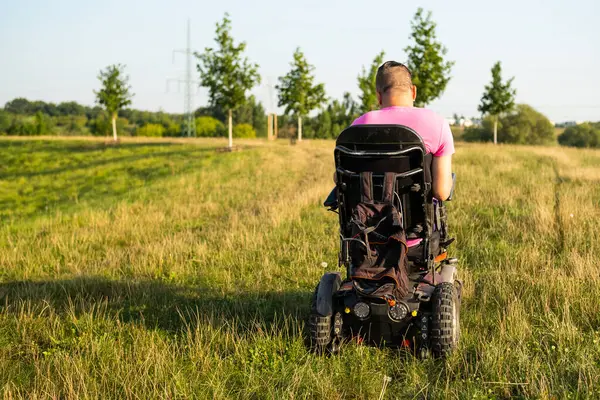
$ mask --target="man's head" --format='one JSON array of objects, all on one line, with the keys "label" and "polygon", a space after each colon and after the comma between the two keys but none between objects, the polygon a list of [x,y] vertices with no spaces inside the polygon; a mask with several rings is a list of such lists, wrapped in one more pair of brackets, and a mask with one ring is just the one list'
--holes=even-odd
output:
[{"label": "man's head", "polygon": [[412,107],[416,96],[416,87],[412,83],[412,78],[411,73],[405,65],[394,61],[387,61],[379,67],[376,77],[376,91],[379,104],[382,108],[393,106],[397,106]]}]

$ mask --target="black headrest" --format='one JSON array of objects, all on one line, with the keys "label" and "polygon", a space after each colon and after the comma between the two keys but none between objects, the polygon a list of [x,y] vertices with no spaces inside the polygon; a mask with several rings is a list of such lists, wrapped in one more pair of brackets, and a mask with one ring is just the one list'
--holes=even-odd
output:
[{"label": "black headrest", "polygon": [[395,145],[418,145],[424,149],[424,144],[419,134],[409,127],[401,125],[355,125],[347,128],[341,132],[336,141],[336,145],[386,144]]}]

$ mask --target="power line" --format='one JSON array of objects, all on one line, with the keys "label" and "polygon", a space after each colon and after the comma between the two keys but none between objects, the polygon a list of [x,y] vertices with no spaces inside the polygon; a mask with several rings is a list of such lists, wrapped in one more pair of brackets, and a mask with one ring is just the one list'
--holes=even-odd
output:
[{"label": "power line", "polygon": [[184,119],[185,123],[183,132],[184,136],[192,137],[196,137],[196,129],[194,121],[193,86],[195,84],[199,84],[198,80],[192,80],[192,59],[193,51],[191,48],[190,20],[188,18],[187,23],[187,42],[186,49],[182,50],[173,50],[173,63],[175,60],[175,53],[181,53],[186,55],[186,64],[185,79],[167,79],[167,90],[168,92],[170,82],[178,82],[178,92],[181,83],[184,83]]}]

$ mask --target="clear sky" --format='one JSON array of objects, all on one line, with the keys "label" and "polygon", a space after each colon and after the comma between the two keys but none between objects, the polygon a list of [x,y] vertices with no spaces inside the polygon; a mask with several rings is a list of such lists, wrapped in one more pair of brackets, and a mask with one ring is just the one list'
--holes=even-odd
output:
[{"label": "clear sky", "polygon": [[[318,81],[324,82],[329,97],[341,98],[345,90],[357,95],[356,78],[363,65],[367,65],[380,50],[385,50],[387,59],[407,60],[403,49],[409,43],[410,21],[418,6],[432,11],[439,38],[448,49],[447,57],[455,62],[451,80],[444,94],[429,107],[447,116],[457,113],[475,117],[484,85],[490,80],[493,62],[502,61],[504,78],[514,76],[518,102],[530,104],[556,122],[567,120],[600,120],[600,3],[596,0],[507,0],[500,2],[469,0],[409,2],[405,1],[309,0],[290,2],[271,0],[223,0],[217,1],[159,0],[0,0],[0,105],[16,97],[56,102],[74,100],[91,106],[94,102],[93,90],[98,88],[97,74],[101,68],[114,63],[126,64],[134,93],[133,108],[183,112],[183,95],[174,85],[166,92],[166,78],[183,76],[185,61],[181,54],[172,61],[172,49],[185,48],[186,20],[190,17],[192,28],[192,47],[199,50],[213,45],[215,23],[227,12],[231,15],[234,39],[247,41],[247,56],[260,65],[263,85],[252,90],[268,109],[271,103],[267,80],[275,85],[277,77],[286,73],[295,47],[300,46],[310,63],[315,66]],[[206,91],[201,88],[195,98],[195,106],[207,104]]]}]

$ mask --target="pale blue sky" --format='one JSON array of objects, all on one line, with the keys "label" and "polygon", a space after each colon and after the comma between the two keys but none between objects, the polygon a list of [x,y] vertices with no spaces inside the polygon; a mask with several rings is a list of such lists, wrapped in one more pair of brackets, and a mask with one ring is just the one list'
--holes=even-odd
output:
[{"label": "pale blue sky", "polygon": [[[388,59],[405,60],[403,49],[409,42],[410,20],[419,5],[433,12],[439,38],[448,48],[448,58],[456,61],[452,78],[443,96],[429,107],[447,116],[455,112],[475,117],[484,85],[490,80],[490,67],[497,59],[502,62],[505,77],[514,76],[518,102],[528,102],[554,121],[573,120],[600,120],[600,6],[597,0],[507,0],[500,2],[469,0],[408,2],[404,1],[312,0],[289,2],[271,0],[171,1],[95,0],[0,0],[0,105],[18,96],[54,102],[73,100],[92,106],[99,70],[112,63],[126,63],[135,94],[133,108],[182,112],[183,93],[166,92],[165,78],[182,76],[185,63],[182,55],[172,62],[172,49],[185,47],[185,23],[189,16],[192,26],[192,46],[200,50],[213,44],[215,24],[227,10],[231,14],[234,38],[247,41],[247,55],[259,64],[264,83],[269,77],[272,83],[286,72],[295,47],[299,45],[315,68],[318,81],[324,82],[329,96],[340,98],[345,90],[357,95],[356,75],[381,49],[385,50]],[[264,85],[253,90],[266,107],[270,105],[268,88]],[[195,99],[196,106],[206,104],[206,92],[201,89]]]}]

